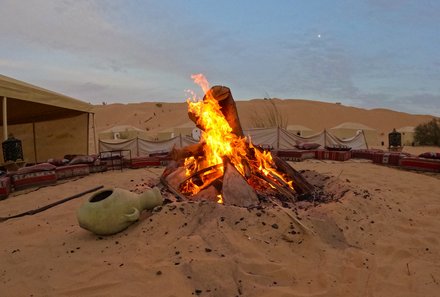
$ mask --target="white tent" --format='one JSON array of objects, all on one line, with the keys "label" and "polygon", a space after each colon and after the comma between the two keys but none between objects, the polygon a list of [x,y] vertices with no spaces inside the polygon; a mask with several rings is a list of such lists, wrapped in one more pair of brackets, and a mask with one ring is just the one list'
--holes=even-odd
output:
[{"label": "white tent", "polygon": [[377,130],[360,123],[346,122],[329,129],[329,131],[332,135],[342,140],[350,139],[356,136],[359,131],[362,131],[364,136],[366,140],[367,146],[377,146],[379,143]]},{"label": "white tent", "polygon": [[413,144],[414,143],[415,127],[411,126],[406,126],[398,129],[396,131],[401,133],[401,137],[402,145],[406,145],[409,146]]},{"label": "white tent", "polygon": [[144,139],[149,139],[151,138],[150,134],[146,131],[130,125],[118,125],[120,126],[115,126],[108,129],[100,132],[99,134],[98,132],[98,139],[100,140],[119,139],[127,139],[125,140],[132,139],[138,137]]}]

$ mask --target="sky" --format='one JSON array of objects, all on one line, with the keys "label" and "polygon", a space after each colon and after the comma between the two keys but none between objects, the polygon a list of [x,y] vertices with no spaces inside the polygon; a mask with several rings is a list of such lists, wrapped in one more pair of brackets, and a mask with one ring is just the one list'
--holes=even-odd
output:
[{"label": "sky", "polygon": [[173,0],[116,1],[68,0],[0,0],[0,73],[21,80],[95,104],[157,101],[168,102],[185,102],[187,89],[200,90],[191,80],[191,74],[203,73],[212,85],[224,85],[230,87],[236,101],[265,97],[291,99],[298,98],[331,102],[363,108],[385,108],[417,114],[428,114],[440,116],[440,1],[414,0],[284,0],[234,0],[213,1]]}]

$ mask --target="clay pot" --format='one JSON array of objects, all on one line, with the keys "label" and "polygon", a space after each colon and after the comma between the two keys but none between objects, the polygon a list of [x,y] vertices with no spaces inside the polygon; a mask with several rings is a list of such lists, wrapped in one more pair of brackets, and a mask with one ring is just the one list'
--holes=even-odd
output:
[{"label": "clay pot", "polygon": [[80,227],[90,231],[98,235],[107,235],[114,234],[123,230],[131,224],[139,219],[140,213],[144,210],[153,208],[163,203],[163,198],[158,188],[154,188],[139,195],[130,191],[118,188],[112,188],[110,189],[104,189],[95,193],[84,203],[80,207],[77,212],[77,217]]}]

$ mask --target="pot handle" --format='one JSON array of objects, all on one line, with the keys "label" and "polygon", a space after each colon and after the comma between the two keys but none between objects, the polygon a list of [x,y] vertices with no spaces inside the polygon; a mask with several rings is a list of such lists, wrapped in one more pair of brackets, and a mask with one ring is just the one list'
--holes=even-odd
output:
[{"label": "pot handle", "polygon": [[137,208],[133,207],[133,212],[129,214],[126,214],[125,217],[126,217],[128,221],[133,222],[138,220],[140,216],[140,212]]}]

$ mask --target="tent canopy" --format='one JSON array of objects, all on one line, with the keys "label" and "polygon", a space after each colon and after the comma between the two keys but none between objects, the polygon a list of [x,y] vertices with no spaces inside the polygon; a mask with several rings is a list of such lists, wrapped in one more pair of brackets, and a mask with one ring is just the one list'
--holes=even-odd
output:
[{"label": "tent canopy", "polygon": [[[90,104],[81,101],[61,94],[38,87],[9,77],[0,74],[0,98],[7,97],[7,107],[8,125],[20,124],[52,120],[78,116],[84,113],[91,113],[92,107]],[[3,114],[3,105],[0,110]]]},{"label": "tent canopy", "polygon": [[0,74],[0,100],[4,104],[0,104],[0,111],[3,116],[0,120],[2,127],[2,139],[7,139],[9,132],[22,141],[24,159],[28,162],[41,162],[51,158],[57,158],[67,154],[87,154],[89,150],[89,116],[92,112],[92,105],[73,98],[26,83]]}]

